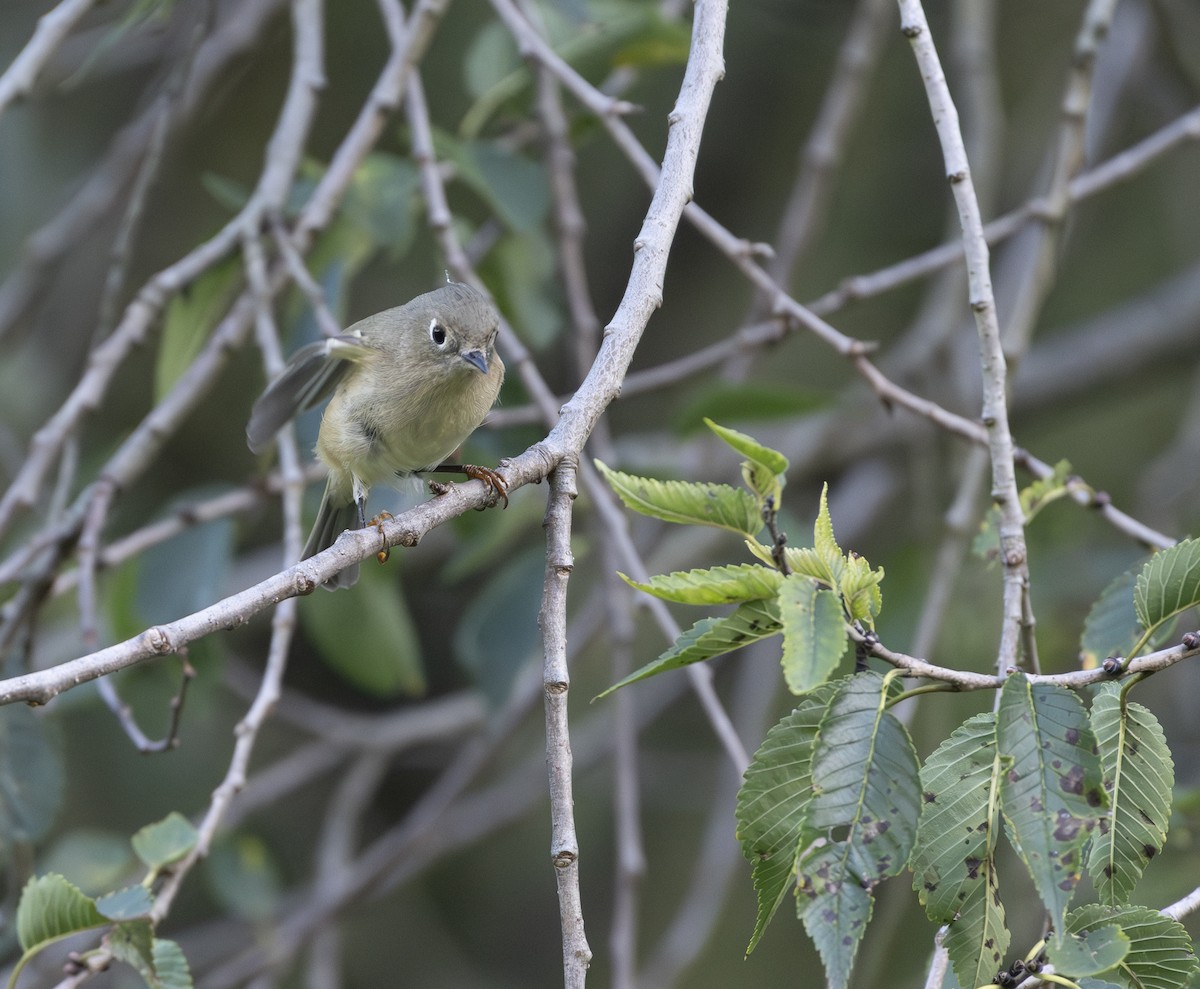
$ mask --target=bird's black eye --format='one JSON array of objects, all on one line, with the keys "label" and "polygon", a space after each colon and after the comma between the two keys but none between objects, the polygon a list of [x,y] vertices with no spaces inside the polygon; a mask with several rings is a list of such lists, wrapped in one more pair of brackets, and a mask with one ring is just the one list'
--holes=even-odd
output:
[{"label": "bird's black eye", "polygon": [[436,318],[430,322],[429,331],[430,338],[436,346],[441,347],[446,343],[447,337],[447,331]]}]

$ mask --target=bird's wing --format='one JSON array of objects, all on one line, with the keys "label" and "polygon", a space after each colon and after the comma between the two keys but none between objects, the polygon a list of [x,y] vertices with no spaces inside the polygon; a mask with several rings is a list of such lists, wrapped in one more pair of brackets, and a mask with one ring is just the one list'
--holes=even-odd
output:
[{"label": "bird's wing", "polygon": [[366,358],[371,352],[360,334],[345,334],[312,343],[298,350],[289,361],[283,372],[267,388],[254,404],[246,430],[248,445],[253,452],[259,452],[271,442],[278,431],[297,414],[315,406],[328,396],[352,365]]}]

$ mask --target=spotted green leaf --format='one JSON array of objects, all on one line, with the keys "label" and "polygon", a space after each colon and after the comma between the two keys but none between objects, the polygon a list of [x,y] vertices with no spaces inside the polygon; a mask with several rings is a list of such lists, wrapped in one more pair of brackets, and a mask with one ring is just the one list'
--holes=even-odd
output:
[{"label": "spotted green leaf", "polygon": [[1190,539],[1154,554],[1143,568],[1136,581],[1134,592],[1134,603],[1138,618],[1145,629],[1152,630],[1181,612],[1200,604],[1200,540]]},{"label": "spotted green leaf", "polygon": [[1011,760],[1002,777],[1000,790],[1001,804],[1011,838],[1025,864],[1058,932],[1067,906],[1082,873],[1083,850],[1104,811],[1105,799],[1096,745],[1083,706],[1073,692],[1062,687],[1032,683],[1021,673],[1010,676],[1003,687],[997,718],[997,745],[1000,756]]},{"label": "spotted green leaf", "polygon": [[842,989],[849,984],[849,971],[871,913],[871,890],[883,879],[904,869],[915,839],[919,807],[919,776],[915,751],[904,727],[888,712],[884,678],[872,673],[861,673],[842,681],[819,727],[813,758],[813,795],[808,811],[808,826],[825,834],[825,844],[811,843],[801,855],[797,869],[799,890],[804,895],[797,908],[822,958],[830,987]]},{"label": "spotted green leaf", "polygon": [[1161,727],[1154,715],[1142,705],[1131,702],[1122,703],[1120,686],[1113,684],[1098,695],[1091,709],[1092,726],[1101,757],[1105,788],[1111,810],[1108,818],[1102,820],[1092,845],[1088,864],[1089,872],[1103,902],[1113,906],[1125,903],[1149,861],[1164,847],[1169,820],[1175,768]]},{"label": "spotted green leaf", "polygon": [[796,878],[796,858],[814,836],[805,827],[806,809],[812,795],[812,753],[818,727],[836,688],[834,684],[826,683],[800,698],[795,709],[771,729],[746,770],[743,784],[738,795],[736,813],[738,824],[737,834],[744,856],[753,863],[752,878],[758,901],[756,924],[746,953],[753,951],[773,915]]},{"label": "spotted green leaf", "polygon": [[999,790],[1004,764],[996,749],[995,716],[990,712],[969,718],[929,756],[921,770],[922,801],[916,842],[910,863],[914,887],[931,921],[948,926],[943,940],[960,985],[972,987],[987,984],[1002,965],[1010,940],[997,883],[995,852],[999,829]]},{"label": "spotted green leaf", "polygon": [[1187,932],[1178,922],[1150,908],[1139,906],[1108,907],[1101,904],[1090,904],[1072,911],[1068,916],[1065,930],[1072,934],[1099,929],[1107,925],[1118,926],[1130,942],[1128,953],[1106,977],[1122,986],[1140,989],[1178,989],[1188,984],[1198,971],[1197,959]]}]

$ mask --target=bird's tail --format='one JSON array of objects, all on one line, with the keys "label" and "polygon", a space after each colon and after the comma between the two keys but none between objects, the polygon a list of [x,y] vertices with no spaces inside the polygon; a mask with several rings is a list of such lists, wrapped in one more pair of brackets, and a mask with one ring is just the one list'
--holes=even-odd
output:
[{"label": "bird's tail", "polygon": [[[307,559],[331,546],[345,529],[358,528],[358,512],[354,500],[346,501],[345,496],[335,490],[332,481],[326,487],[314,524],[302,553],[302,559]],[[339,572],[322,586],[332,590],[353,585],[359,577],[359,565],[355,564]]]}]

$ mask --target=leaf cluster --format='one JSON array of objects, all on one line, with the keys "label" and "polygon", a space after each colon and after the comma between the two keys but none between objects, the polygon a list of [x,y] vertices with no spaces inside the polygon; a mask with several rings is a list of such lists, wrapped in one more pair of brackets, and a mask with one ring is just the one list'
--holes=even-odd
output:
[{"label": "leaf cluster", "polygon": [[[945,929],[944,942],[960,986],[1010,984],[1051,964],[1057,980],[1094,987],[1180,986],[1200,971],[1189,937],[1178,922],[1129,901],[1137,881],[1166,842],[1175,769],[1161,726],[1151,711],[1127,697],[1139,676],[1102,684],[1087,706],[1076,691],[1015,673],[1004,682],[996,711],[967,718],[922,764],[904,725],[892,714],[900,671],[832,677],[847,644],[847,628],[871,629],[880,609],[882,572],[838,547],[823,490],[810,548],[759,542],[761,530],[772,526],[786,480],[787,459],[744,435],[709,422],[710,428],[743,456],[743,488],[681,481],[658,481],[599,467],[628,508],[668,521],[725,528],[740,533],[757,562],[661,575],[629,584],[664,600],[695,605],[735,605],[731,615],[701,619],[659,657],[606,691],[782,633],[784,681],[799,696],[795,709],[771,729],[747,769],[736,807],[739,837],[759,903],[748,951],[754,949],[789,890],[834,989],[848,987],[856,954],[871,918],[875,887],[906,869],[928,918]],[[1084,626],[1082,655],[1136,655],[1200,599],[1200,543],[1189,540],[1157,555],[1106,590]],[[1011,940],[997,867],[997,847],[1006,839],[1027,871],[1048,916],[1050,942],[1004,967]],[[1066,464],[1022,501],[1028,515],[1066,491]],[[1099,902],[1071,909],[1072,898],[1086,870]]]},{"label": "leaf cluster", "polygon": [[882,568],[873,569],[863,557],[842,552],[835,538],[825,489],[822,493],[811,548],[763,543],[758,537],[772,524],[781,506],[788,467],[787,457],[744,434],[705,419],[710,429],[745,458],[741,465],[743,487],[711,483],[660,480],[624,473],[597,461],[596,465],[628,509],[665,521],[719,528],[739,534],[756,562],[671,573],[639,581],[620,575],[633,587],[669,602],[694,605],[735,605],[731,615],[700,619],[660,656],[603,692],[600,697],[631,683],[696,662],[713,658],[776,635],[783,635],[783,672],[790,690],[799,695],[831,678],[848,645],[847,623],[871,629],[882,606]]},{"label": "leaf cluster", "polygon": [[[163,873],[194,850],[198,836],[195,829],[184,817],[174,812],[163,819],[139,830],[131,840],[134,853],[149,870],[142,882],[93,899],[61,875],[53,872],[30,880],[23,889],[16,914],[16,931],[22,954],[9,978],[9,989],[15,987],[21,971],[33,956],[54,942],[80,932],[107,926],[104,942],[112,957],[131,966],[151,989],[191,989],[193,982],[187,961],[177,942],[156,937],[152,915],[154,883]],[[86,965],[86,956],[77,963]]]}]

